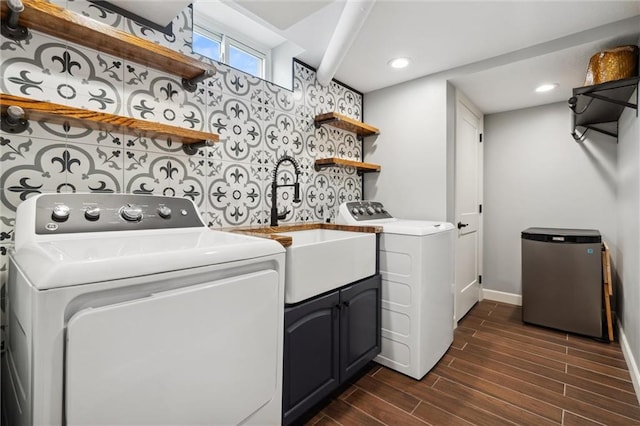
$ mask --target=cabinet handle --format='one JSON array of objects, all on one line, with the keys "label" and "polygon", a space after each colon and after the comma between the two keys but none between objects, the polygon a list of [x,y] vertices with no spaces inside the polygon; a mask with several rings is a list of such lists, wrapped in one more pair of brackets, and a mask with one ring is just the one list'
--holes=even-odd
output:
[{"label": "cabinet handle", "polygon": [[341,312],[340,314],[341,307],[339,303],[333,306],[331,310],[331,315],[334,320],[336,320],[340,318]]},{"label": "cabinet handle", "polygon": [[344,307],[347,308],[350,306],[350,302],[348,301],[344,301],[346,302],[343,302]]}]

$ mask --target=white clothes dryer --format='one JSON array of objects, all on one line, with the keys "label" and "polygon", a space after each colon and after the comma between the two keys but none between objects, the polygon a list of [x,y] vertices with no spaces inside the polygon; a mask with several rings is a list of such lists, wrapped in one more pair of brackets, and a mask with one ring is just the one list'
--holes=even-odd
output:
[{"label": "white clothes dryer", "polygon": [[454,227],[451,223],[441,222],[398,219],[389,214],[382,203],[373,201],[344,202],[339,208],[335,223],[353,225],[375,225],[383,228],[380,238],[379,252],[380,270],[382,278],[382,334],[381,353],[373,360],[387,367],[416,379],[421,379],[442,357],[453,341],[454,307]]},{"label": "white clothes dryer", "polygon": [[9,424],[16,426],[45,425],[149,425],[280,424],[281,402],[284,292],[284,248],[274,241],[242,235],[210,230],[204,225],[193,202],[182,198],[120,194],[48,194],[31,197],[18,206],[15,231],[15,248],[9,255],[7,352],[2,365],[3,396]]}]

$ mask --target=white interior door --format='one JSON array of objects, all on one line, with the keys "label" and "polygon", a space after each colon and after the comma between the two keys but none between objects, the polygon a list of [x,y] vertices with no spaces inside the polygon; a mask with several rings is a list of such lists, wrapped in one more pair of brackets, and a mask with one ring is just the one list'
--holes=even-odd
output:
[{"label": "white interior door", "polygon": [[455,315],[456,321],[460,320],[480,298],[480,285],[479,281],[481,258],[481,222],[480,212],[482,180],[482,144],[480,140],[481,135],[482,117],[464,98],[458,97],[456,106],[455,187],[455,215],[457,228],[455,274]]}]

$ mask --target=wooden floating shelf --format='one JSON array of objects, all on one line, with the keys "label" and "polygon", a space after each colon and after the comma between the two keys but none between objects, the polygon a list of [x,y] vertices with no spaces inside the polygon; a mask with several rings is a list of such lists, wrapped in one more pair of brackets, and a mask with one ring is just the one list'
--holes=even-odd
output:
[{"label": "wooden floating shelf", "polygon": [[360,136],[364,137],[372,135],[377,135],[380,133],[377,128],[342,115],[335,112],[330,112],[323,114],[317,115],[314,120],[314,124],[318,129],[321,125],[325,124],[348,131],[353,132]]},{"label": "wooden floating shelf", "polygon": [[[61,7],[41,0],[22,0],[25,9],[19,16],[19,24],[27,28],[39,31],[59,38],[68,40],[81,45],[187,79],[192,79],[203,74],[207,71],[211,72],[213,67],[168,48],[117,29],[110,26]],[[7,20],[10,14],[6,1],[2,1],[2,21]]]},{"label": "wooden floating shelf", "polygon": [[24,119],[51,122],[61,124],[67,123],[72,126],[99,130],[120,131],[127,135],[142,136],[156,138],[171,139],[171,141],[186,144],[202,143],[206,141],[219,142],[219,136],[215,134],[127,117],[106,113],[99,112],[11,95],[5,94],[0,94],[0,104],[3,116],[9,106],[18,106],[24,110]]},{"label": "wooden floating shelf", "polygon": [[352,167],[356,168],[359,173],[375,172],[379,172],[381,169],[380,165],[349,160],[336,157],[331,157],[329,158],[315,159],[315,169],[318,170],[327,167],[337,166],[346,167]]}]

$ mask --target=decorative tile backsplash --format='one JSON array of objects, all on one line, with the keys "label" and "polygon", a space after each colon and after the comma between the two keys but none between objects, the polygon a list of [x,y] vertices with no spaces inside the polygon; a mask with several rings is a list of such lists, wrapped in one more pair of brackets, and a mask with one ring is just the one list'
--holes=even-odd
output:
[{"label": "decorative tile backsplash", "polygon": [[[213,65],[217,72],[214,77],[200,83],[195,93],[184,91],[179,76],[168,74],[34,31],[22,42],[1,37],[2,72],[1,89],[4,93],[220,134],[220,142],[191,156],[184,154],[181,145],[168,140],[128,136],[123,134],[41,122],[31,122],[29,130],[19,135],[0,133],[0,277],[3,284],[6,280],[6,254],[11,242],[17,204],[32,195],[49,192],[117,192],[171,195],[192,199],[197,205],[205,221],[210,227],[257,226],[269,223],[271,180],[275,162],[284,155],[292,155],[302,168],[301,182],[302,202],[294,205],[291,188],[278,189],[278,206],[292,211],[283,222],[323,220],[325,208],[332,213],[342,201],[357,200],[362,196],[361,180],[353,168],[330,168],[316,173],[313,166],[315,158],[335,156],[358,160],[362,151],[361,143],[353,134],[329,127],[314,128],[313,119],[316,114],[335,111],[361,121],[362,95],[336,82],[324,87],[317,83],[314,70],[294,61],[294,90],[290,91],[191,53],[191,7],[182,11],[173,22],[174,36],[162,34],[84,0],[54,0],[56,4]],[[294,179],[293,169],[285,163],[279,170],[278,182]]]}]

